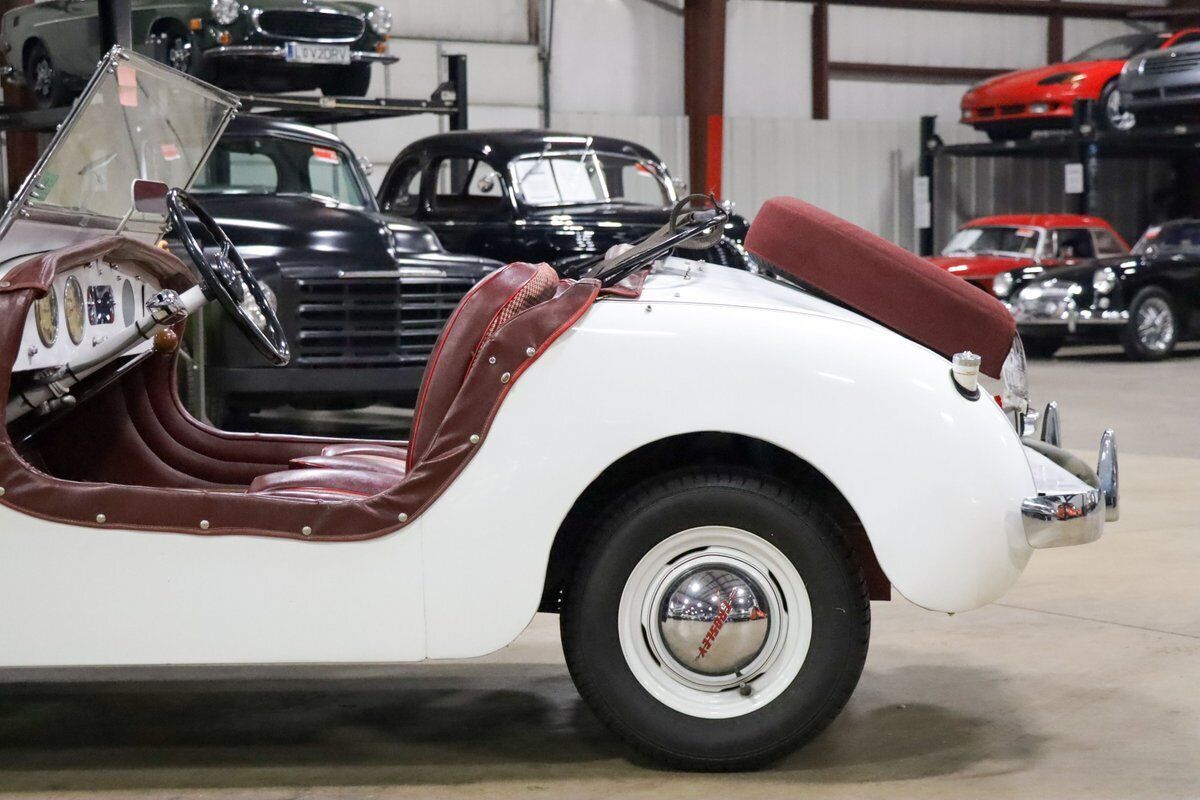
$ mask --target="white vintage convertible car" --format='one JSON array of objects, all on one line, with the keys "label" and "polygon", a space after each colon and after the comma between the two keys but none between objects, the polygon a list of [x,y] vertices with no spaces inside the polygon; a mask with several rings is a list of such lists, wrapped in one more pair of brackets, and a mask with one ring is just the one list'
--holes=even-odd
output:
[{"label": "white vintage convertible car", "polygon": [[[511,264],[475,285],[446,326],[428,366],[409,441],[384,443],[220,432],[187,415],[176,392],[175,363],[181,326],[215,299],[268,360],[286,362],[289,346],[268,299],[222,231],[185,192],[236,106],[235,98],[133,54],[114,49],[0,222],[0,383],[7,398],[0,451],[0,663],[12,667],[266,663],[400,662],[480,656],[514,641],[538,610],[560,612],[566,661],[582,695],[596,714],[635,747],[677,767],[721,770],[761,765],[812,738],[838,714],[857,683],[868,648],[870,605],[894,590],[931,611],[964,612],[1002,596],[1037,548],[1093,541],[1117,512],[1116,451],[1111,431],[1104,433],[1096,471],[1060,449],[1053,406],[1034,438],[1021,350],[1010,316],[996,300],[878,238],[794,199],[771,200],[759,213],[746,244],[770,278],[674,256],[718,233],[725,216],[715,205],[694,201],[649,241],[598,262],[583,281],[560,280],[546,265]],[[155,246],[170,224],[184,241],[191,266]],[[1003,381],[999,404],[978,385],[980,372]],[[196,237],[182,221],[195,215],[206,233]]]}]

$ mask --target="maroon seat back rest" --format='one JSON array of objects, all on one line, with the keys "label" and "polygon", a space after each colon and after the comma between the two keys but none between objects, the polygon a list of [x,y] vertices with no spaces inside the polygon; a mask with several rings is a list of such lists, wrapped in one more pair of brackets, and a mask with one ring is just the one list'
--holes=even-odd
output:
[{"label": "maroon seat back rest", "polygon": [[968,349],[982,356],[981,371],[998,379],[1016,332],[1015,320],[1000,301],[917,256],[853,224],[795,198],[779,197],[767,201],[756,215],[745,241],[746,249],[805,284],[946,357]]},{"label": "maroon seat back rest", "polygon": [[464,297],[441,332],[426,366],[412,420],[407,457],[408,469],[427,454],[438,425],[461,388],[468,369],[473,365],[482,344],[502,326],[523,312],[553,297],[559,283],[558,275],[546,264],[516,262],[499,269],[474,286]]}]

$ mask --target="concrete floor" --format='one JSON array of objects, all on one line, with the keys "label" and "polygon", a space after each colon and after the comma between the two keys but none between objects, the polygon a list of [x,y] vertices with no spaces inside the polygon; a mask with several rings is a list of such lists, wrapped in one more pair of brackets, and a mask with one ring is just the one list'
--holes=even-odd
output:
[{"label": "concrete floor", "polygon": [[846,798],[881,797],[1200,798],[1200,510],[1196,509],[1200,479],[1200,348],[1160,365],[1129,364],[1111,350],[1067,351],[1053,362],[1034,362],[1031,382],[1038,399],[1060,399],[1067,444],[1093,457],[1102,425],[1117,427],[1121,449],[1123,517],[1098,544],[1037,554],[1018,586],[1001,603],[953,618],[922,611],[902,600],[876,604],[871,651],[859,689],[833,727],[805,750],[760,773],[717,776],[678,775],[628,760],[626,751],[594,720],[576,696],[559,653],[556,618],[540,615],[516,644],[483,660],[390,668],[255,670],[173,673],[151,671],[101,675],[88,682],[26,682],[13,675],[0,692],[0,793],[49,796],[235,798],[641,797]]}]

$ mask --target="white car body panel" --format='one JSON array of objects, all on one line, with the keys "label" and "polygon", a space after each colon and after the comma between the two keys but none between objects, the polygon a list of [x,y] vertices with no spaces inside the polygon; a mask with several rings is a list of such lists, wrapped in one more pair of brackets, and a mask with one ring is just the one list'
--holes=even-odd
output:
[{"label": "white car body panel", "polygon": [[[426,513],[396,533],[365,542],[323,543],[237,536],[215,537],[74,528],[0,507],[0,661],[9,666],[114,664],[378,662],[477,656],[504,646],[520,634],[539,605],[551,543],[573,503],[602,471],[627,453],[664,437],[706,431],[735,433],[768,441],[809,462],[833,482],[857,511],[889,580],[909,600],[936,611],[965,611],[996,599],[1016,580],[1032,551],[1025,540],[1020,511],[1022,499],[1036,492],[1030,460],[1009,422],[991,400],[968,401],[953,388],[946,359],[843,308],[748,273],[671,258],[652,275],[640,300],[603,299],[520,377],[505,400],[476,456]],[[1032,460],[1065,486],[1075,479],[1044,459]]]}]

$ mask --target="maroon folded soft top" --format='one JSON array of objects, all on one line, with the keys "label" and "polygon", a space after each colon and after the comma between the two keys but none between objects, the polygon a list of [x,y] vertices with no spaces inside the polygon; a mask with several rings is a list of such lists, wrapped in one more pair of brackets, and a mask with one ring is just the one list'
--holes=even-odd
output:
[{"label": "maroon folded soft top", "polygon": [[779,197],[767,201],[757,214],[744,243],[747,249],[777,268],[864,315],[949,358],[954,353],[970,350],[982,357],[981,371],[998,379],[1016,332],[1015,320],[1000,301],[977,288],[884,239],[816,207],[795,198]]}]

